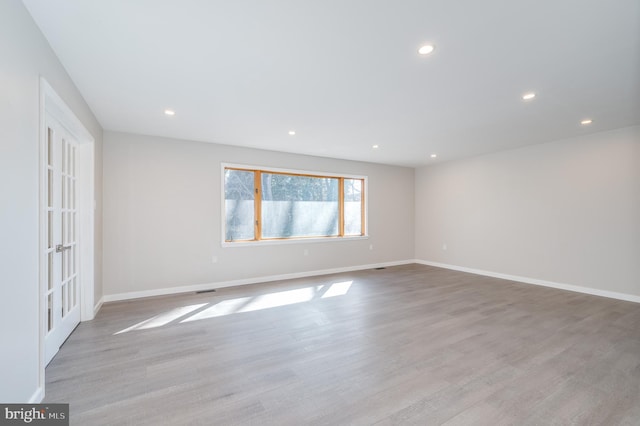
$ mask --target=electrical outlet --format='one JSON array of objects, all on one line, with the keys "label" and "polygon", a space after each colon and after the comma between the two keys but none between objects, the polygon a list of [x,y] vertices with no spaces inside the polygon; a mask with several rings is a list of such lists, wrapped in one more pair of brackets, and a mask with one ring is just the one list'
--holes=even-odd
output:
[{"label": "electrical outlet", "polygon": [[213,257],[212,255],[212,263],[214,263],[214,264],[218,262],[218,257],[214,255]]},{"label": "electrical outlet", "polygon": [[374,246],[373,248],[373,244],[370,244],[369,246],[369,250],[373,250]]},{"label": "electrical outlet", "polygon": [[447,250],[447,245],[445,242],[442,246],[442,250],[445,251]]},{"label": "electrical outlet", "polygon": [[308,249],[304,249],[304,256],[308,256],[309,254],[309,253]]}]

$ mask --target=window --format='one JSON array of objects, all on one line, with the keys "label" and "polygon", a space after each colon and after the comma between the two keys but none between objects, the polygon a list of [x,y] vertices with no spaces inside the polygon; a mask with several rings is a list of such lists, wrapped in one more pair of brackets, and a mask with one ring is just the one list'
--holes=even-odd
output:
[{"label": "window", "polygon": [[357,237],[365,235],[365,189],[366,177],[345,176],[253,168],[248,167],[223,165],[224,179],[224,233],[226,242],[280,240],[310,238],[328,238]]}]

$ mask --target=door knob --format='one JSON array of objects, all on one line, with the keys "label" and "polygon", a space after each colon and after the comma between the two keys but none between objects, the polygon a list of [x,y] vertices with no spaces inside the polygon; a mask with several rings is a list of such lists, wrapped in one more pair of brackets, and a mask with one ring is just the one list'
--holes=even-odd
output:
[{"label": "door knob", "polygon": [[56,245],[56,250],[55,248],[56,253],[59,253],[64,251],[67,250],[71,249],[72,247],[71,245],[65,246],[61,244],[57,244],[59,245]]}]

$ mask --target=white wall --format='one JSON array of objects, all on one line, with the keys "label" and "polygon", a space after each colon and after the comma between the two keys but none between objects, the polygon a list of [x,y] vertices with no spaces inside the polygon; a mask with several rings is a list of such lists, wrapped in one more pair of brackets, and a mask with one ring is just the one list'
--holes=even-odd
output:
[{"label": "white wall", "polygon": [[427,261],[619,293],[640,296],[640,126],[601,133],[422,168],[416,170],[416,258]]},{"label": "white wall", "polygon": [[[298,155],[204,143],[119,133],[105,132],[104,153],[104,289],[105,297],[119,294],[247,279],[413,259],[414,243],[413,223],[414,169]],[[221,248],[221,162],[304,170],[363,175],[369,176],[369,240]],[[212,256],[219,258],[215,265]],[[368,250],[371,243],[375,250]]]},{"label": "white wall", "polygon": [[[0,402],[26,402],[38,393],[39,368],[38,359],[39,350],[38,327],[39,314],[38,295],[38,251],[39,107],[39,78],[43,75],[96,139],[96,200],[100,203],[102,129],[96,120],[23,5],[19,0],[1,0],[0,5],[0,183],[0,272],[0,381]],[[101,293],[100,248],[101,229],[97,227],[96,236],[96,294]],[[99,209],[96,213],[96,225],[100,225],[101,217]]]}]

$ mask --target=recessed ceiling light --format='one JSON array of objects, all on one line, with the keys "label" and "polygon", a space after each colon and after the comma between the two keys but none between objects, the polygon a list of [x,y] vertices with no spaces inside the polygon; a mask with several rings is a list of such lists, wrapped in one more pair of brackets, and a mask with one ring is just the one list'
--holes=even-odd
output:
[{"label": "recessed ceiling light", "polygon": [[437,154],[433,153],[435,154],[431,154],[430,157],[432,158],[436,158],[437,156]]},{"label": "recessed ceiling light", "polygon": [[583,125],[587,125],[592,123],[594,121],[591,119],[585,119],[581,121],[582,126]]},{"label": "recessed ceiling light", "polygon": [[418,50],[418,53],[422,55],[427,55],[433,52],[435,48],[435,46],[430,44],[426,45],[421,46]]},{"label": "recessed ceiling light", "polygon": [[522,97],[523,100],[530,100],[536,97],[536,94],[534,92],[531,92],[524,94]]},{"label": "recessed ceiling light", "polygon": [[292,130],[287,133],[292,136],[296,134],[296,132]]},{"label": "recessed ceiling light", "polygon": [[378,149],[379,147],[379,145],[375,144],[377,145],[373,145],[372,148],[374,149]]},{"label": "recessed ceiling light", "polygon": [[175,115],[175,111],[167,109],[164,112],[165,114],[169,116],[173,116]]}]

